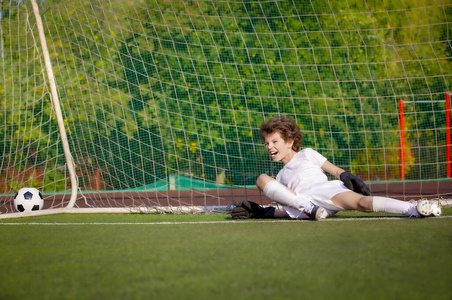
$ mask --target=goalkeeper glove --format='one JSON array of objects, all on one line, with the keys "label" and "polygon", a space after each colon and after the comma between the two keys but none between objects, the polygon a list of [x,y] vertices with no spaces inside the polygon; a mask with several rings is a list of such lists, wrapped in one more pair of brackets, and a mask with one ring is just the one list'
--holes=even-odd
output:
[{"label": "goalkeeper glove", "polygon": [[344,184],[346,187],[355,192],[358,193],[362,194],[366,196],[370,196],[370,190],[360,177],[356,176],[349,172],[346,171],[340,174],[340,179]]},{"label": "goalkeeper glove", "polygon": [[275,207],[267,207],[265,208],[254,202],[250,201],[234,201],[235,206],[232,211],[231,215],[233,219],[237,219],[260,218],[274,218]]}]

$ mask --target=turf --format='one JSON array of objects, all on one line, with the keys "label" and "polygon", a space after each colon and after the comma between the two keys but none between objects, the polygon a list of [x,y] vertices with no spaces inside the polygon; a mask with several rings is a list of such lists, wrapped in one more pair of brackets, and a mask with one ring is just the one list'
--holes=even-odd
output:
[{"label": "turf", "polygon": [[[298,221],[276,222],[233,221],[226,215],[140,215],[100,214],[96,215],[68,214],[0,220],[0,267],[0,299],[299,299],[303,298],[320,299],[452,299],[452,218],[403,219],[397,218],[378,219],[378,215],[364,215],[348,212],[328,221],[316,222]],[[445,208],[444,215],[452,215],[452,208]]]}]

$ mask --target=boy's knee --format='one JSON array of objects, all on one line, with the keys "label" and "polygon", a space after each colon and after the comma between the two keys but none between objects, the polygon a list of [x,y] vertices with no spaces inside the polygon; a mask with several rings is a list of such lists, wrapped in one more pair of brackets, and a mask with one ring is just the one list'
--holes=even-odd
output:
[{"label": "boy's knee", "polygon": [[256,186],[261,190],[263,190],[265,186],[270,180],[274,180],[274,179],[266,174],[262,174],[257,178],[256,182]]},{"label": "boy's knee", "polygon": [[373,210],[372,201],[372,197],[368,196],[363,196],[365,197],[361,197],[357,203],[357,210],[363,212],[372,212]]}]

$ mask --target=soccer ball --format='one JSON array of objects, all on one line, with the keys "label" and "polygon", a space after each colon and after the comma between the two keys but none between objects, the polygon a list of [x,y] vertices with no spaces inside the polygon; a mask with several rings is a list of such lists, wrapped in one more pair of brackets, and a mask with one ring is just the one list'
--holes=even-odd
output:
[{"label": "soccer ball", "polygon": [[27,188],[21,188],[16,194],[14,198],[14,206],[18,212],[27,212],[36,211],[42,209],[44,202],[41,192],[40,192],[35,188],[25,187]]}]

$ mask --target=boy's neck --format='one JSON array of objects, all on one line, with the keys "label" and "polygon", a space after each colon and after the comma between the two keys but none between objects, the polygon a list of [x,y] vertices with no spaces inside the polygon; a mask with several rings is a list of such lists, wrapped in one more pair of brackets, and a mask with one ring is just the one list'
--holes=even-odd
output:
[{"label": "boy's neck", "polygon": [[297,152],[293,150],[292,150],[280,161],[284,164],[282,165],[285,165],[291,161],[293,157]]}]

